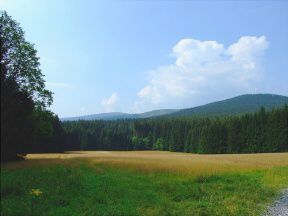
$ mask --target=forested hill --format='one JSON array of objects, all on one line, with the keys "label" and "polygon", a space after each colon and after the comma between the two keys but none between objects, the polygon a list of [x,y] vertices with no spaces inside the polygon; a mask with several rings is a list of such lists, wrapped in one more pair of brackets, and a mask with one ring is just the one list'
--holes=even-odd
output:
[{"label": "forested hill", "polygon": [[61,118],[61,121],[67,121],[90,120],[107,120],[130,119],[138,119],[156,117],[162,116],[161,117],[202,116],[212,116],[235,115],[239,114],[252,113],[258,111],[262,106],[267,110],[274,108],[282,107],[284,104],[288,104],[288,97],[279,95],[269,94],[247,94],[228,99],[221,101],[210,103],[205,105],[192,108],[178,110],[176,109],[167,109],[155,110],[148,112],[136,114],[131,114],[119,112],[104,113],[74,117]]},{"label": "forested hill", "polygon": [[235,115],[255,112],[259,110],[263,106],[266,110],[271,110],[272,108],[276,108],[281,107],[286,104],[288,104],[288,97],[279,95],[271,94],[247,94],[232,98],[221,101],[210,103],[205,105],[192,108],[179,110],[179,111],[166,116],[172,117],[191,116],[205,116],[207,117],[212,116]]}]

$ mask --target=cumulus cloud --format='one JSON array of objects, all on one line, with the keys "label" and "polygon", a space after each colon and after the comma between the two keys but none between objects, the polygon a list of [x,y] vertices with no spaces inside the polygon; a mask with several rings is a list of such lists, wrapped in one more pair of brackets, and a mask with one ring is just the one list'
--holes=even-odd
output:
[{"label": "cumulus cloud", "polygon": [[101,103],[103,107],[104,106],[106,110],[107,111],[112,111],[113,108],[115,104],[119,101],[119,97],[117,93],[114,92],[109,98],[103,99]]},{"label": "cumulus cloud", "polygon": [[227,47],[216,41],[203,41],[192,39],[184,39],[179,41],[173,48],[173,55],[176,59],[174,64],[162,66],[150,71],[150,79],[148,84],[141,89],[138,93],[139,100],[134,104],[144,104],[161,105],[183,100],[198,100],[200,96],[211,95],[218,96],[222,94],[227,94],[227,92],[249,92],[249,90],[256,88],[257,81],[261,78],[262,73],[261,66],[261,58],[268,46],[268,42],[264,36],[259,37],[251,36],[244,36],[234,43]]}]

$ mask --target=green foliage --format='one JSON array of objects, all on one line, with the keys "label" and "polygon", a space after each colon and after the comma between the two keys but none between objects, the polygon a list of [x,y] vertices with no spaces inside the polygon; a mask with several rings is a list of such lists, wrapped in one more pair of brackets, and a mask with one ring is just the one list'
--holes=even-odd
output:
[{"label": "green foliage", "polygon": [[[48,91],[45,87],[44,75],[41,73],[39,59],[34,45],[26,41],[24,37],[24,32],[17,22],[7,15],[6,11],[0,11],[0,52],[1,74],[1,161],[13,160],[17,158],[17,154],[21,154],[42,149],[43,150],[55,151],[55,149],[64,149],[60,146],[64,144],[62,142],[58,148],[52,145],[59,145],[59,141],[63,142],[64,131],[61,128],[58,117],[45,109],[52,104],[52,92]],[[46,147],[48,142],[53,143],[50,147]]]},{"label": "green foliage", "polygon": [[152,149],[155,150],[163,150],[164,146],[163,142],[164,144],[164,140],[162,138],[158,138],[157,140],[153,145]]},{"label": "green foliage", "polygon": [[41,109],[40,107],[36,107],[33,112],[32,116],[33,126],[33,130],[32,132],[33,138],[27,146],[26,148],[26,152],[63,152],[63,147],[66,139],[66,135],[63,129],[60,124],[60,122],[58,118],[55,114],[50,111]]},{"label": "green foliage", "polygon": [[53,128],[52,124],[53,119],[53,115],[51,112],[42,110],[41,108],[37,107],[36,108],[33,113],[33,118],[35,127],[33,132],[36,139],[39,137],[48,138],[52,136],[53,132]]},{"label": "green foliage", "polygon": [[[1,169],[1,214],[6,216],[19,215],[43,216],[48,215],[126,215],[193,215],[197,216],[208,215],[222,216],[245,215],[259,215],[264,212],[265,208],[275,197],[280,187],[287,187],[287,167],[258,171],[250,171],[246,173],[232,173],[196,176],[188,176],[158,171],[149,173],[145,173],[124,168],[114,168],[103,165],[96,165],[92,167],[82,166],[52,166],[11,170]],[[42,191],[39,195],[31,194],[32,189]],[[273,176],[273,182],[270,182],[269,176]]]},{"label": "green foliage", "polygon": [[17,158],[17,153],[22,153],[26,152],[24,147],[29,144],[32,139],[33,124],[32,117],[33,110],[34,104],[32,100],[26,92],[20,91],[17,87],[17,83],[13,80],[9,79],[5,81],[1,78],[1,161],[13,160]]},{"label": "green foliage", "polygon": [[48,106],[52,104],[52,92],[45,89],[45,82],[43,78],[44,76],[41,72],[40,68],[39,57],[37,57],[37,52],[33,44],[25,40],[24,36],[24,32],[17,22],[7,15],[6,11],[0,11],[0,32],[1,44],[0,42],[1,50],[1,68],[5,67],[5,71],[1,71],[1,79],[11,79],[15,80],[19,87],[21,91],[25,91],[32,97],[34,102],[39,106],[44,107]]},{"label": "green foliage", "polygon": [[257,113],[240,116],[236,116],[212,118],[193,118],[188,119],[178,118],[166,119],[168,118],[154,119],[121,120],[113,121],[86,121],[64,122],[62,124],[67,133],[74,136],[74,143],[80,143],[80,149],[85,150],[95,150],[99,149],[106,150],[166,150],[183,152],[204,153],[237,153],[260,152],[281,152],[288,151],[288,109],[286,105],[285,107],[266,112],[264,108],[260,109]]}]

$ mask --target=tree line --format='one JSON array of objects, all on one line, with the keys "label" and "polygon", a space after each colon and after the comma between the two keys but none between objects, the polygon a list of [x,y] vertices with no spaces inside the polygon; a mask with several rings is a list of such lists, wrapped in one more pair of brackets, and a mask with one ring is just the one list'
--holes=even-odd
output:
[{"label": "tree line", "polygon": [[267,112],[262,107],[258,112],[239,116],[227,116],[212,118],[160,118],[128,120],[100,121],[102,120],[88,121],[79,121],[63,122],[62,125],[67,134],[68,139],[64,149],[75,150],[162,150],[197,153],[241,153],[274,152],[283,152],[288,151],[288,107],[286,104],[283,108],[277,109]]}]

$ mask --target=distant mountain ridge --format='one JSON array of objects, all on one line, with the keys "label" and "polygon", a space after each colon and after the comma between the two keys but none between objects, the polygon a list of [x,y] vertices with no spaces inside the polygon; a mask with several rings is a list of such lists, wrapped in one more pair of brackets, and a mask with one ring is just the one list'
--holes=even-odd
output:
[{"label": "distant mountain ridge", "polygon": [[87,120],[108,120],[127,119],[134,119],[147,118],[154,117],[171,114],[172,113],[178,111],[177,109],[163,109],[159,110],[155,110],[147,112],[137,114],[133,114],[118,112],[103,113],[90,115],[81,116],[77,117],[73,117],[61,118],[61,121],[68,121]]},{"label": "distant mountain ridge", "polygon": [[271,110],[271,109],[283,106],[286,104],[288,105],[288,97],[279,95],[271,94],[246,94],[243,95],[224,100],[211,103],[205,105],[199,106],[193,108],[183,109],[169,115],[167,115],[171,117],[190,116],[212,116],[231,115],[235,115],[249,113],[258,111],[262,106],[267,110]]},{"label": "distant mountain ridge", "polygon": [[106,120],[129,119],[136,119],[156,117],[180,117],[203,116],[208,116],[235,115],[249,113],[258,111],[262,106],[268,110],[279,107],[283,106],[288,103],[288,97],[279,95],[271,94],[247,94],[243,95],[220,101],[209,103],[208,104],[191,108],[176,110],[178,109],[167,109],[155,110],[148,112],[137,114],[131,114],[119,112],[104,113],[98,114],[81,116],[79,117],[61,118],[61,121],[93,120]]}]

